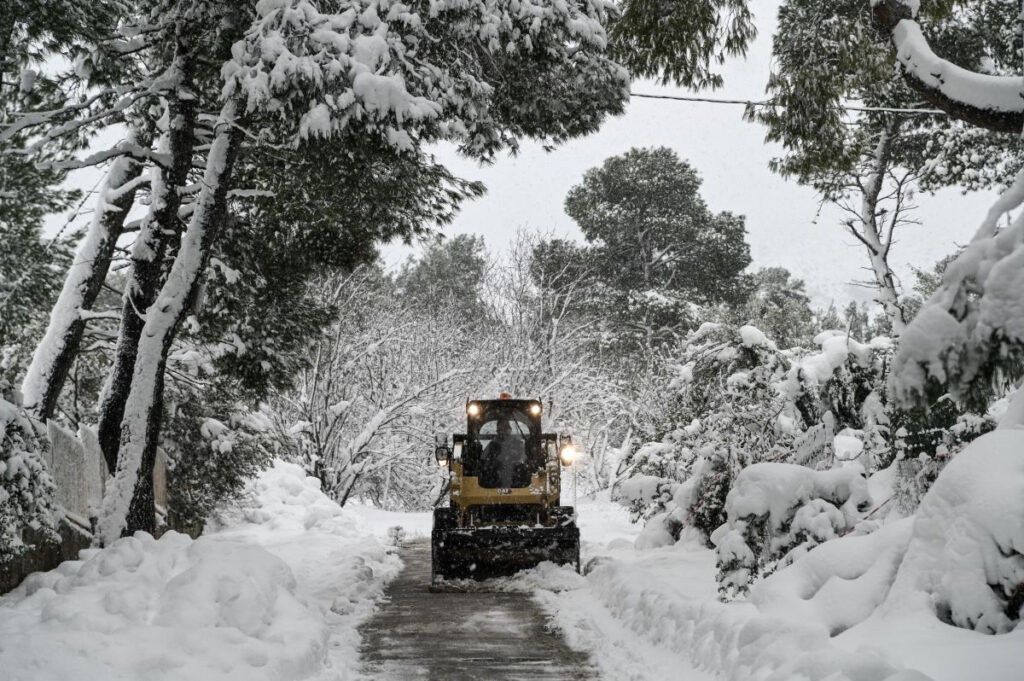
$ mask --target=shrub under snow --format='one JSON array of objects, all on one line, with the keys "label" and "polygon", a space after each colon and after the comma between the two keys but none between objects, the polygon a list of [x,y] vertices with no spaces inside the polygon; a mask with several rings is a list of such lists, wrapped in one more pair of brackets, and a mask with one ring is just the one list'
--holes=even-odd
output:
[{"label": "shrub under snow", "polygon": [[1020,624],[1024,607],[1024,429],[1001,429],[981,436],[950,461],[922,501],[914,522],[913,533],[889,600],[899,604],[913,603],[933,609],[940,618],[961,627],[987,633],[1006,633]]},{"label": "shrub under snow", "polygon": [[[0,396],[0,563],[17,555],[26,549],[29,544],[47,540],[57,541],[55,510],[52,499],[54,492],[53,484],[42,458],[43,439],[18,406]],[[4,387],[0,378],[0,390]]]},{"label": "shrub under snow", "polygon": [[739,473],[726,499],[727,522],[713,533],[712,540],[717,547],[720,593],[726,597],[744,594],[757,576],[770,574],[779,567],[787,565],[818,544],[851,532],[870,503],[867,481],[857,466],[820,471],[793,464],[761,463],[747,467]]}]

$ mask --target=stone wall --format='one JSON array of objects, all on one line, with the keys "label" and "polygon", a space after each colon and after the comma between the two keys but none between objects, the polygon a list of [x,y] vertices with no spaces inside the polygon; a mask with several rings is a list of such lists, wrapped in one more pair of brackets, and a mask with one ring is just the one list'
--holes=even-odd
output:
[{"label": "stone wall", "polygon": [[[33,547],[16,558],[0,565],[0,594],[10,591],[32,572],[51,570],[64,561],[77,559],[80,551],[91,546],[93,535],[92,531],[102,502],[107,470],[95,433],[83,425],[76,434],[50,421],[47,428],[50,446],[44,457],[56,487],[55,502],[64,511],[58,527],[61,543],[46,542],[40,543],[37,537],[26,536],[25,541]],[[167,502],[166,475],[166,457],[159,449],[154,472],[154,489],[158,512],[166,516]]]}]

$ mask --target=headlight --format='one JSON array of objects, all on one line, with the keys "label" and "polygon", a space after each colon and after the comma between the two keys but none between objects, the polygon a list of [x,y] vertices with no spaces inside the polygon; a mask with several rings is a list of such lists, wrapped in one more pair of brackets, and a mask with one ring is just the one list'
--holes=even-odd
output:
[{"label": "headlight", "polygon": [[470,403],[467,407],[467,414],[471,417],[475,417],[479,415],[481,410],[479,404],[475,403]]},{"label": "headlight", "polygon": [[570,442],[563,444],[559,452],[559,457],[560,461],[563,466],[571,466],[575,460],[576,454],[576,447]]},{"label": "headlight", "polygon": [[542,407],[540,403],[534,402],[529,407],[529,413],[533,416],[539,416],[542,411]]}]

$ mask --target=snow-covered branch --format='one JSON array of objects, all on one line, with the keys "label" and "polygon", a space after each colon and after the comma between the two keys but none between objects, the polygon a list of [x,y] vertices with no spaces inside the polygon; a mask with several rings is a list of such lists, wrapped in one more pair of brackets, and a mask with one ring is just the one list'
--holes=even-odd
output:
[{"label": "snow-covered branch", "polygon": [[998,132],[1019,133],[1024,129],[1024,79],[1019,76],[997,76],[969,71],[938,56],[933,52],[916,21],[917,0],[871,0],[876,23],[892,40],[907,83],[932,105],[963,121]]}]

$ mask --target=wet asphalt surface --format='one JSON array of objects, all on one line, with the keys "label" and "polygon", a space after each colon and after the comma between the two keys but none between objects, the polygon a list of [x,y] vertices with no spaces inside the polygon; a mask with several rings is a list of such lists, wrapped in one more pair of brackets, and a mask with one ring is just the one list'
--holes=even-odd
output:
[{"label": "wet asphalt surface", "polygon": [[598,678],[585,655],[570,650],[555,631],[551,630],[544,615],[528,594],[487,590],[487,581],[466,590],[430,591],[430,540],[407,543],[400,551],[406,567],[389,586],[386,600],[377,613],[360,628],[362,639],[361,656],[364,678],[382,681],[420,680],[441,681],[530,681],[544,679],[579,681]]}]

